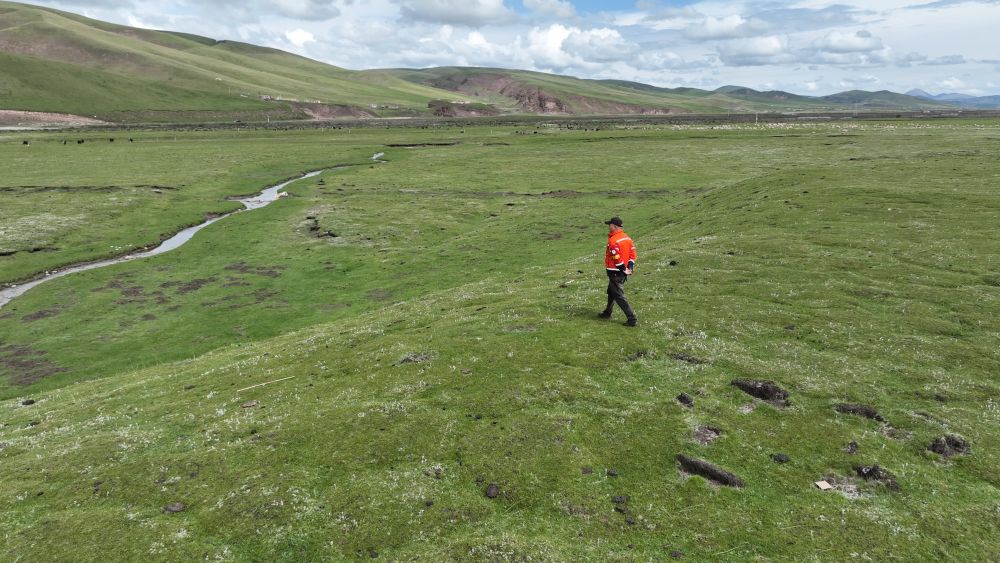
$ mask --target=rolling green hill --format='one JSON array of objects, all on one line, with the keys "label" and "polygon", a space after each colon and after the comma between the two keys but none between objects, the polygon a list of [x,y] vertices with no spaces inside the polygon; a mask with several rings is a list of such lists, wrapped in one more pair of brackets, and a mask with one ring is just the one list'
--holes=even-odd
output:
[{"label": "rolling green hill", "polygon": [[112,120],[133,119],[156,119],[156,112],[164,112],[162,119],[198,118],[199,112],[246,112],[305,117],[312,113],[335,115],[391,115],[395,113],[426,111],[429,101],[452,95],[383,75],[372,77],[269,48],[178,33],[139,29],[92,20],[56,10],[0,1],[0,109],[83,113]]},{"label": "rolling green hill", "polygon": [[492,68],[439,67],[426,69],[396,69],[388,71],[401,78],[419,84],[471,96],[516,111],[532,113],[578,114],[634,114],[657,115],[680,113],[770,112],[821,112],[854,110],[856,101],[866,109],[943,109],[951,106],[898,94],[884,93],[852,92],[842,98],[831,96],[821,98],[802,96],[780,91],[761,92],[741,86],[725,86],[713,91],[690,88],[665,88],[622,80],[592,80],[527,71]]},{"label": "rolling green hill", "polygon": [[174,32],[140,29],[93,20],[64,11],[0,1],[0,109],[72,113],[114,121],[153,121],[301,119],[345,117],[380,117],[430,115],[558,114],[563,115],[664,115],[682,113],[838,111],[862,109],[914,109],[950,107],[940,103],[887,92],[852,92],[819,98],[730,86],[711,91],[688,88],[665,88],[619,80],[591,80],[527,71],[491,68],[447,67],[424,69],[347,70],[274,49]]},{"label": "rolling green hill", "polygon": [[871,92],[860,90],[852,90],[819,98],[832,103],[863,110],[878,109],[941,109],[955,106],[896,93],[884,90],[875,92]]}]

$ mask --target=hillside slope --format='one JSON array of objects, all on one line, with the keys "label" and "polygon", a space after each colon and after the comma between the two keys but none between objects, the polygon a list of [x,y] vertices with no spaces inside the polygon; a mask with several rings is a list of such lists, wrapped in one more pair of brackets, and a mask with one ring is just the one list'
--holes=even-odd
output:
[{"label": "hillside slope", "polygon": [[288,101],[321,103],[333,114],[374,115],[426,111],[428,102],[449,94],[388,77],[373,81],[360,74],[277,50],[229,41],[219,41],[187,34],[139,29],[101,22],[56,10],[0,1],[0,104],[3,108],[42,111],[72,111],[117,120],[143,117],[142,111],[196,112],[201,111],[233,112],[250,111],[306,115],[310,107]]},{"label": "hillside slope", "polygon": [[575,115],[610,114],[661,115],[677,113],[847,111],[864,102],[863,109],[900,109],[949,108],[946,104],[896,94],[853,92],[850,96],[814,98],[779,91],[761,92],[740,86],[727,86],[711,91],[689,88],[664,88],[621,80],[593,80],[510,69],[465,67],[439,67],[426,69],[392,69],[387,72],[414,83],[470,96],[512,111],[532,113]]}]

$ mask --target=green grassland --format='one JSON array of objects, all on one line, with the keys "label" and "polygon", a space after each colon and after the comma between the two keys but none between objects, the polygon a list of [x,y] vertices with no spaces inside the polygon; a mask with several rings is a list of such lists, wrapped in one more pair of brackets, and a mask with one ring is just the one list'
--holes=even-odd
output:
[{"label": "green grassland", "polygon": [[[338,560],[358,558],[456,560],[666,560],[676,551],[690,560],[993,560],[1000,544],[1000,350],[1000,245],[997,241],[1000,121],[952,121],[732,126],[614,127],[592,132],[543,125],[506,128],[130,133],[136,140],[62,145],[63,133],[0,136],[0,159],[17,164],[0,185],[0,244],[14,253],[0,258],[4,280],[146,244],[205,216],[237,207],[225,197],[250,193],[306,170],[326,170],[289,186],[290,198],[213,224],[175,252],[49,281],[0,309],[0,500],[0,552],[5,560]],[[619,213],[639,248],[639,268],[626,289],[641,321],[635,330],[595,317],[604,304],[603,219]],[[747,485],[737,490],[679,472],[675,455],[701,457],[741,476]],[[738,377],[774,380],[791,393],[783,409],[755,400],[729,384]],[[964,436],[972,453],[943,458],[926,447],[944,433]],[[899,491],[857,477],[853,466],[875,464],[895,474]],[[877,407],[887,424],[834,411],[841,401]],[[709,445],[692,439],[702,425],[722,431]],[[821,492],[812,483],[826,477],[842,490]],[[694,397],[692,409],[674,399],[682,391]],[[769,456],[781,452],[792,460],[778,465]]]}]

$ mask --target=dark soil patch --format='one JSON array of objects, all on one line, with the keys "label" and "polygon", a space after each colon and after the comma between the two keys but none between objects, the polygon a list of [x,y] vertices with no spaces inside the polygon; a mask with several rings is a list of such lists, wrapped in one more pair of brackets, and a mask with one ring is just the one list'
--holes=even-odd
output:
[{"label": "dark soil patch", "polygon": [[627,358],[628,361],[636,361],[647,358],[655,358],[656,354],[655,351],[647,350],[639,350],[629,355]]},{"label": "dark soil patch", "polygon": [[10,382],[15,385],[29,385],[42,379],[68,370],[42,358],[48,352],[25,345],[12,345],[0,345],[0,373],[6,374]]},{"label": "dark soil patch", "polygon": [[493,499],[497,498],[500,494],[500,490],[498,485],[494,483],[490,483],[485,491],[485,496],[488,498]]},{"label": "dark soil patch", "polygon": [[546,240],[561,240],[562,238],[562,234],[558,232],[553,232],[551,233],[544,233],[542,234],[542,238]]},{"label": "dark soil patch", "polygon": [[695,431],[693,435],[693,439],[700,444],[707,445],[721,436],[723,432],[721,429],[709,426],[699,426]]},{"label": "dark soil patch", "polygon": [[207,284],[217,281],[218,280],[214,277],[189,280],[185,282],[175,281],[165,282],[159,285],[163,288],[176,288],[176,292],[179,294],[187,294],[199,290]]},{"label": "dark soil patch", "polygon": [[384,145],[387,147],[394,148],[415,148],[428,147],[449,146],[453,146],[459,144],[458,142],[440,142],[436,143],[398,143]]},{"label": "dark soil patch", "polygon": [[144,287],[139,285],[129,285],[122,280],[125,276],[121,276],[113,279],[103,286],[92,289],[91,292],[102,292],[107,290],[116,289],[120,291],[122,298],[114,301],[114,303],[119,305],[140,304],[146,304],[152,301],[159,305],[167,304],[170,301],[162,291],[155,291],[147,293]]},{"label": "dark soil patch", "polygon": [[894,475],[876,464],[869,466],[855,466],[854,469],[858,476],[862,478],[866,481],[875,481],[884,484],[890,490],[895,491],[899,491],[899,486]]},{"label": "dark soil patch", "polygon": [[158,319],[155,315],[151,314],[144,314],[141,318],[141,320],[146,321],[150,321]]},{"label": "dark soil patch", "polygon": [[685,353],[672,353],[669,357],[675,360],[680,361],[693,365],[699,365],[706,364],[707,361],[690,355]]},{"label": "dark soil patch", "polygon": [[768,380],[736,379],[731,381],[731,385],[735,386],[744,392],[750,395],[763,400],[775,406],[787,406],[791,403],[788,401],[789,391],[785,390],[772,381]]},{"label": "dark soil patch", "polygon": [[876,409],[870,406],[850,403],[840,403],[835,406],[835,410],[840,413],[855,415],[885,423],[887,422],[885,418],[880,415]]},{"label": "dark soil patch", "polygon": [[226,276],[226,282],[221,285],[224,287],[240,287],[251,286],[252,284],[248,282],[241,278],[234,276]]},{"label": "dark soil patch", "polygon": [[275,278],[281,275],[280,271],[287,267],[281,265],[261,266],[253,266],[249,265],[244,262],[239,262],[233,264],[227,265],[224,269],[228,271],[237,271],[246,274],[253,274],[268,277]]},{"label": "dark soil patch", "polygon": [[682,392],[676,398],[677,401],[684,406],[690,408],[694,406],[694,402],[692,397],[686,393]]},{"label": "dark soil patch", "polygon": [[183,511],[187,508],[183,503],[177,502],[173,502],[175,503],[170,503],[163,507],[163,512],[168,514],[173,513],[178,513]]},{"label": "dark soil patch", "polygon": [[773,461],[779,464],[783,464],[787,463],[791,460],[789,456],[783,453],[775,453],[770,456]]},{"label": "dark soil patch", "polygon": [[928,446],[928,450],[939,454],[946,458],[955,455],[966,455],[971,453],[971,445],[962,437],[955,435],[944,435],[936,439]]},{"label": "dark soil patch", "polygon": [[852,455],[856,453],[859,449],[859,445],[854,441],[850,441],[842,450],[843,452]]},{"label": "dark soil patch", "polygon": [[692,474],[699,475],[721,485],[739,488],[742,488],[745,484],[741,478],[734,474],[706,461],[696,458],[689,457],[682,454],[678,454],[677,459],[683,471]]},{"label": "dark soil patch", "polygon": [[31,314],[27,315],[22,318],[22,322],[32,322],[46,318],[53,317],[60,313],[60,309],[44,309]]},{"label": "dark soil patch", "polygon": [[572,190],[553,190],[555,191],[544,192],[538,195],[541,197],[566,198],[573,198],[582,196],[583,194],[580,192]]},{"label": "dark soil patch", "polygon": [[376,288],[367,292],[366,296],[371,300],[376,301],[384,301],[388,300],[392,298],[392,293],[388,290]]},{"label": "dark soil patch", "polygon": [[414,353],[409,353],[400,358],[396,363],[396,365],[401,365],[413,363],[422,363],[430,359],[430,354]]}]

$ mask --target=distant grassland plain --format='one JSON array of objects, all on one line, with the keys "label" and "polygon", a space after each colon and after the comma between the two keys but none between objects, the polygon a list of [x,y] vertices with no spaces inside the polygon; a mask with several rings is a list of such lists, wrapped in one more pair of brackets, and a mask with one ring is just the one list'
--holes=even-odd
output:
[{"label": "distant grassland plain", "polygon": [[[0,543],[4,559],[340,559],[360,557],[496,560],[661,559],[682,554],[691,559],[995,559],[1000,541],[1000,328],[1000,192],[1000,122],[953,120],[727,126],[607,127],[599,131],[542,125],[384,130],[25,133],[0,135],[0,282],[11,283],[63,265],[122,254],[240,205],[230,199],[315,169],[324,173],[289,185],[289,198],[215,223],[174,252],[48,281],[0,310]],[[604,302],[603,219],[620,214],[639,248],[639,268],[626,289],[641,319],[637,330],[595,318]],[[679,471],[676,454],[702,458],[742,477],[740,490]],[[768,405],[729,384],[738,377],[774,381],[789,392],[789,406]],[[934,439],[961,436],[972,450],[947,457],[927,450]],[[873,408],[878,420],[836,410],[844,402]],[[866,481],[858,469],[876,464],[894,478]],[[836,487],[823,493],[812,485],[822,478]]]}]

